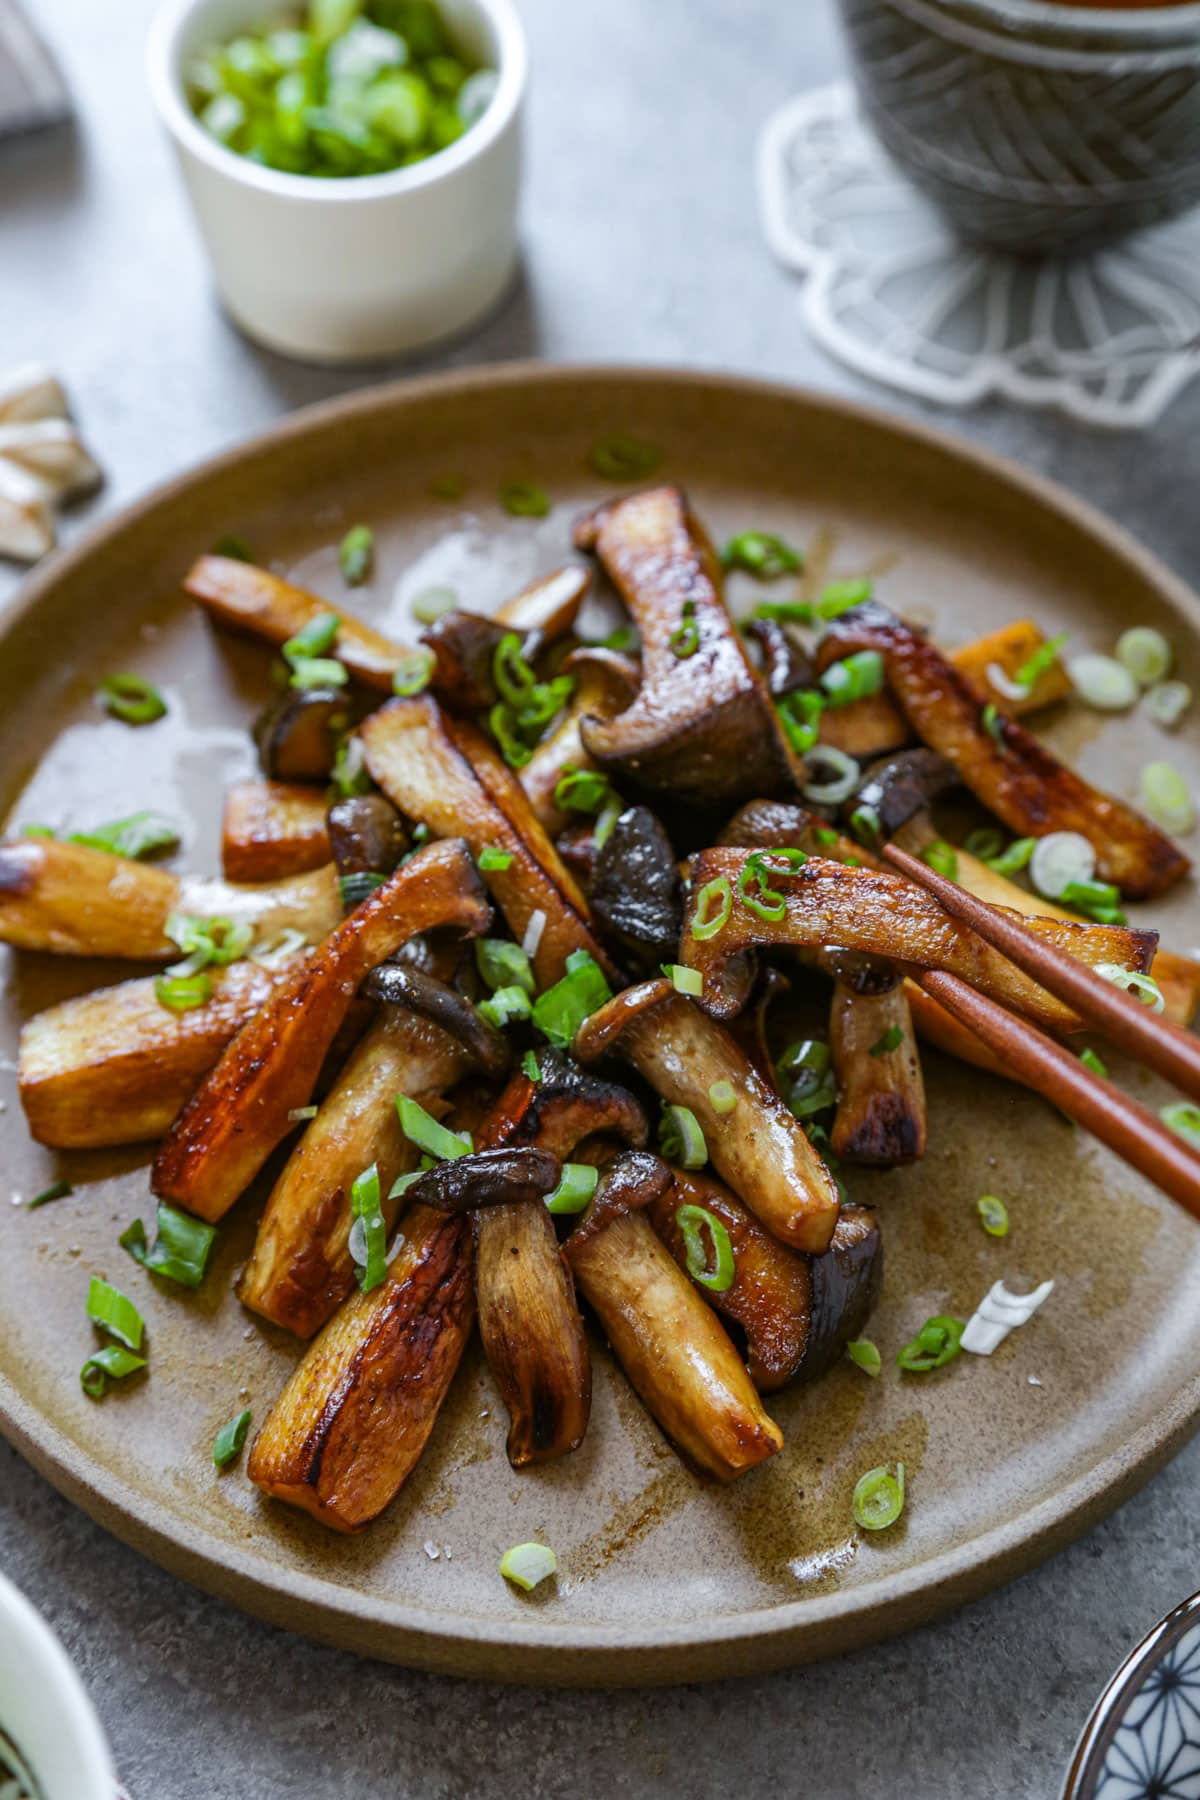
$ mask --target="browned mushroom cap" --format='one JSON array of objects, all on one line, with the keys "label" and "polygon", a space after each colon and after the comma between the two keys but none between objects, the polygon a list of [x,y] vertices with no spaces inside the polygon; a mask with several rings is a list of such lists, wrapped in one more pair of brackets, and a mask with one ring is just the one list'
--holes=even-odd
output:
[{"label": "browned mushroom cap", "polygon": [[340,687],[297,689],[289,686],[265,709],[253,726],[263,772],[270,778],[287,781],[315,781],[327,779],[333,767],[338,737],[346,722],[349,702]]},{"label": "browned mushroom cap", "polygon": [[328,808],[327,831],[339,875],[366,873],[390,874],[408,849],[409,843],[400,815],[390,801],[380,793],[340,799]]},{"label": "browned mushroom cap", "polygon": [[581,740],[581,725],[585,717],[609,720],[628,708],[639,688],[640,670],[635,661],[617,652],[597,646],[575,649],[562,663],[562,673],[572,675],[576,685],[569,703],[554,728],[534,750],[529,762],[520,770],[519,779],[542,825],[553,836],[579,815],[558,805],[555,795],[559,781],[570,769],[585,769],[594,766]]},{"label": "browned mushroom cap", "polygon": [[748,1372],[760,1392],[773,1391],[796,1379],[808,1381],[822,1374],[861,1331],[877,1297],[882,1273],[882,1238],[871,1209],[844,1205],[839,1214],[829,1249],[820,1256],[799,1255],[778,1243],[730,1190],[704,1172],[675,1171],[672,1185],[654,1201],[648,1217],[681,1268],[688,1269],[686,1244],[676,1216],[682,1205],[699,1206],[713,1214],[728,1230],[736,1268],[732,1286],[721,1292],[696,1282],[700,1295],[745,1332]]},{"label": "browned mushroom cap", "polygon": [[959,773],[946,758],[929,749],[918,748],[904,751],[874,764],[866,770],[855,793],[845,804],[843,811],[847,819],[856,809],[866,806],[875,811],[883,836],[891,837],[909,821],[923,813],[945,792],[961,783]]},{"label": "browned mushroom cap", "polygon": [[716,840],[719,845],[736,845],[752,849],[797,847],[812,855],[819,855],[837,861],[864,862],[876,867],[876,858],[850,839],[837,834],[835,841],[827,841],[831,827],[797,802],[760,799],[748,802],[733,815]]},{"label": "browned mushroom cap", "polygon": [[429,973],[407,962],[390,961],[377,967],[367,979],[364,990],[369,998],[389,1005],[398,1006],[431,1020],[463,1044],[480,1070],[493,1078],[504,1075],[510,1067],[512,1055],[511,1045],[505,1035],[485,1019],[467,997]]},{"label": "browned mushroom cap", "polygon": [[760,644],[762,656],[762,674],[772,697],[779,698],[800,688],[813,687],[815,680],[809,660],[788,631],[778,620],[751,618],[742,622],[740,628],[743,634]]},{"label": "browned mushroom cap", "polygon": [[656,816],[647,807],[637,806],[620,813],[596,857],[588,896],[595,927],[617,962],[636,979],[657,973],[664,961],[674,961],[683,915],[682,888],[672,843]]},{"label": "browned mushroom cap", "polygon": [[588,1238],[603,1230],[620,1215],[651,1206],[672,1187],[672,1170],[660,1157],[646,1150],[628,1150],[609,1160],[585,1216],[572,1233],[570,1241],[575,1251]]},{"label": "browned mushroom cap", "polygon": [[599,1134],[615,1136],[634,1147],[642,1147],[649,1138],[649,1124],[640,1102],[622,1085],[600,1078],[557,1050],[543,1048],[536,1053],[541,1078],[535,1083],[523,1075],[514,1075],[499,1102],[488,1135],[491,1143],[520,1144],[533,1143],[565,1160],[584,1139]]},{"label": "browned mushroom cap", "polygon": [[405,1190],[405,1200],[454,1214],[498,1205],[540,1201],[555,1188],[561,1176],[561,1163],[554,1154],[531,1147],[514,1148],[508,1147],[481,1151],[445,1161],[418,1176]]},{"label": "browned mushroom cap", "polygon": [[[498,699],[493,670],[496,649],[506,637],[514,635],[512,626],[465,610],[453,610],[442,615],[422,632],[421,642],[434,652],[437,661],[429,684],[442,700],[455,711],[472,715],[484,711]],[[522,653],[528,654],[532,646],[525,640]]]},{"label": "browned mushroom cap", "polygon": [[770,698],[724,606],[717,558],[677,487],[663,486],[620,499],[580,522],[575,533],[579,546],[595,550],[628,606],[642,638],[643,683],[636,701],[613,721],[585,720],[581,729],[584,746],[597,764],[677,800],[711,805],[729,803],[749,793],[774,791],[794,783],[797,768],[777,725]]}]

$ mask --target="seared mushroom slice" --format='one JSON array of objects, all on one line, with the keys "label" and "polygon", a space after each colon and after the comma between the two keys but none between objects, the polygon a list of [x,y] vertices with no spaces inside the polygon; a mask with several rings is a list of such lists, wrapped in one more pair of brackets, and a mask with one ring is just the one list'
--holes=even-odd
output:
[{"label": "seared mushroom slice", "polygon": [[775,620],[752,617],[739,622],[741,632],[759,645],[762,661],[761,673],[772,698],[780,698],[799,689],[812,687],[815,680],[809,659],[783,624]]},{"label": "seared mushroom slice", "polygon": [[592,585],[591,569],[581,563],[571,563],[560,567],[545,576],[538,577],[497,609],[495,617],[509,629],[524,634],[536,633],[542,642],[551,642],[567,634],[574,627],[580,608]]},{"label": "seared mushroom slice", "polygon": [[[440,616],[421,633],[421,642],[433,651],[436,660],[429,684],[440,700],[455,711],[470,715],[481,713],[495,703],[498,697],[493,674],[494,654],[505,637],[512,635],[513,628],[500,621],[462,609],[454,609]],[[527,656],[532,646],[527,638],[522,649]]]},{"label": "seared mushroom slice", "polygon": [[511,1044],[504,1034],[488,1022],[465,995],[426,971],[403,962],[387,961],[371,972],[363,987],[368,998],[393,1006],[402,1007],[438,1025],[468,1051],[479,1071],[495,1080],[508,1073],[512,1055]]},{"label": "seared mushroom slice", "polygon": [[663,486],[618,499],[580,522],[575,533],[578,546],[595,550],[629,609],[642,639],[642,686],[634,704],[612,721],[584,720],[581,741],[595,763],[676,800],[710,805],[728,804],[749,793],[775,791],[793,783],[797,767],[781,734],[766,686],[753,666],[721,598],[721,575],[715,554],[677,487]]},{"label": "seared mushroom slice", "polygon": [[394,700],[366,719],[361,729],[367,765],[374,779],[406,816],[425,822],[436,837],[462,836],[477,859],[489,846],[509,853],[512,859],[506,868],[486,871],[486,883],[517,941],[537,939],[530,953],[539,988],[561,979],[567,954],[585,948],[612,974],[612,966],[589,930],[584,899],[533,813],[524,791],[489,741],[470,724],[452,719],[429,694],[415,698]]},{"label": "seared mushroom slice", "polygon": [[248,1477],[267,1494],[308,1511],[322,1523],[344,1532],[358,1531],[383,1511],[416,1465],[433,1428],[472,1330],[471,1231],[467,1220],[418,1206],[406,1215],[402,1242],[380,1287],[353,1295],[329,1322],[300,1361],[252,1447],[247,1464]]},{"label": "seared mushroom slice", "polygon": [[348,704],[345,692],[339,687],[296,688],[284,687],[257,718],[252,728],[263,772],[268,778],[292,782],[324,782],[330,777],[335,761],[338,742],[347,722]]},{"label": "seared mushroom slice", "polygon": [[222,870],[228,881],[253,882],[275,880],[321,868],[330,862],[332,854],[326,824],[326,799],[323,789],[309,785],[268,780],[249,780],[236,783],[226,793],[222,822]]},{"label": "seared mushroom slice", "polygon": [[[828,1247],[840,1205],[836,1184],[800,1125],[771,1086],[759,1075],[729,1033],[662,979],[625,991],[585,1022],[575,1041],[574,1053],[587,1063],[611,1052],[630,1062],[668,1104],[688,1106],[699,1122],[713,1164],[768,1229],[791,1247],[820,1253]],[[732,1113],[723,1116],[714,1109],[709,1091],[718,1080],[731,1082],[738,1101]]]},{"label": "seared mushroom slice", "polygon": [[484,1150],[439,1163],[422,1174],[406,1189],[405,1197],[410,1203],[426,1205],[440,1211],[461,1214],[498,1205],[543,1202],[560,1182],[562,1164],[556,1155],[531,1147]]},{"label": "seared mushroom slice", "polygon": [[339,877],[371,874],[386,876],[396,868],[410,845],[399,812],[382,793],[338,799],[328,810],[328,833]]},{"label": "seared mushroom slice", "polygon": [[936,752],[924,747],[904,751],[874,764],[864,771],[854,795],[844,804],[843,813],[849,819],[858,808],[867,807],[876,815],[882,836],[890,838],[911,820],[928,820],[930,808],[942,795],[960,784],[961,779],[953,764]]},{"label": "seared mushroom slice", "polygon": [[839,1095],[830,1140],[834,1155],[845,1161],[868,1166],[894,1167],[920,1159],[926,1147],[926,1113],[924,1084],[905,983],[893,973],[875,990],[840,979],[835,984],[830,1019],[830,1052]]},{"label": "seared mushroom slice", "polygon": [[675,960],[683,914],[682,886],[671,841],[656,816],[647,807],[637,806],[621,812],[596,856],[588,899],[597,930],[619,964],[638,980],[658,972],[663,962]]},{"label": "seared mushroom slice", "polygon": [[[562,1259],[550,1214],[542,1200],[489,1207],[476,1217],[476,1289],[483,1346],[511,1418],[506,1448],[511,1466],[519,1468],[567,1453],[582,1441],[588,1422],[591,1391],[590,1360],[568,1267]],[[626,1090],[588,1074],[555,1051],[539,1051],[540,1080],[534,1083],[524,1074],[515,1074],[477,1138],[488,1149],[529,1145],[565,1160],[580,1141],[601,1133],[644,1144],[648,1129],[643,1110]]]},{"label": "seared mushroom slice", "polygon": [[316,620],[335,611],[339,620],[338,632],[328,654],[343,663],[353,676],[367,685],[391,693],[395,673],[412,652],[336,606],[253,564],[217,555],[204,555],[195,562],[183,583],[184,591],[203,605],[218,623],[280,647]]},{"label": "seared mushroom slice", "polygon": [[820,1256],[801,1255],[781,1245],[729,1189],[706,1173],[672,1169],[673,1183],[651,1206],[648,1218],[682,1270],[688,1271],[687,1247],[677,1216],[682,1205],[698,1206],[715,1215],[728,1232],[735,1265],[734,1282],[723,1291],[695,1282],[701,1297],[742,1329],[746,1340],[748,1373],[760,1392],[774,1391],[794,1380],[810,1381],[823,1373],[861,1331],[877,1299],[882,1273],[882,1240],[872,1209],[847,1204],[840,1210],[829,1249]]},{"label": "seared mushroom slice", "polygon": [[[899,877],[811,857],[799,867],[785,867],[768,851],[756,853],[769,892],[783,896],[783,916],[767,919],[739,901],[739,882],[747,881],[751,895],[757,893],[751,861],[742,849],[714,848],[702,852],[692,863],[693,892],[681,940],[681,960],[701,971],[704,984],[700,1004],[716,1017],[728,1017],[743,1003],[745,982],[742,962],[749,948],[817,948],[834,945],[923,969],[938,968],[958,975],[983,993],[1054,1029],[1078,1029],[1079,1021],[1070,1008],[1036,984],[990,946],[952,919],[922,888]],[[1113,962],[1143,973],[1149,968],[1158,934],[1115,926],[1085,925],[1038,918],[1029,927],[1092,967]],[[734,898],[730,915],[716,936],[700,941],[691,931],[698,895],[713,879],[726,881]]]},{"label": "seared mushroom slice", "polygon": [[[658,1238],[641,1208],[670,1186],[671,1171],[655,1157],[634,1152],[617,1158],[603,1175],[591,1208],[607,1221],[600,1230],[589,1229],[589,1213],[565,1246],[566,1255],[629,1380],[663,1431],[693,1462],[722,1481],[731,1481],[782,1448],[782,1434],[765,1412],[732,1342]],[[627,1202],[625,1211],[613,1204],[612,1189]]]},{"label": "seared mushroom slice", "polygon": [[474,863],[462,843],[447,842],[420,851],[335,928],[313,956],[277,989],[266,1006],[246,1025],[172,1127],[156,1158],[152,1179],[153,1191],[214,1222],[223,1216],[288,1131],[290,1113],[308,1103],[324,1056],[366,975],[415,933],[440,925],[453,925],[471,936],[485,931],[491,916]]},{"label": "seared mushroom slice", "polygon": [[759,799],[747,802],[730,819],[716,840],[722,846],[740,846],[750,849],[799,848],[809,855],[817,855],[839,861],[875,863],[875,859],[853,840],[838,833],[809,810],[796,802]]},{"label": "seared mushroom slice", "polygon": [[555,792],[562,777],[573,769],[590,769],[593,765],[580,736],[584,718],[611,719],[627,709],[638,691],[640,671],[633,660],[613,650],[588,647],[575,650],[562,663],[562,673],[574,676],[575,689],[557,724],[535,748],[528,763],[518,772],[520,781],[539,820],[550,835],[555,836],[580,815],[558,804]]},{"label": "seared mushroom slice", "polygon": [[1104,794],[1058,762],[1048,749],[1012,720],[981,700],[969,683],[924,636],[873,601],[841,616],[822,640],[817,657],[822,667],[855,651],[874,650],[883,656],[889,685],[920,739],[954,763],[962,780],[993,813],[1018,834],[1040,836],[1063,828],[1082,832],[1096,848],[1098,874],[1133,899],[1158,895],[1185,874],[1190,862],[1168,837],[1122,802]]},{"label": "seared mushroom slice", "polygon": [[244,1305],[300,1337],[309,1337],[329,1318],[354,1287],[354,1265],[350,1254],[351,1190],[356,1177],[374,1163],[378,1171],[385,1223],[390,1231],[402,1202],[390,1194],[396,1178],[416,1167],[417,1153],[402,1132],[396,1106],[397,1095],[406,1094],[428,1109],[475,1066],[470,1049],[441,1026],[411,1013],[389,1008],[367,1031],[302,1135],[271,1192],[258,1227],[253,1253],[236,1288]]}]

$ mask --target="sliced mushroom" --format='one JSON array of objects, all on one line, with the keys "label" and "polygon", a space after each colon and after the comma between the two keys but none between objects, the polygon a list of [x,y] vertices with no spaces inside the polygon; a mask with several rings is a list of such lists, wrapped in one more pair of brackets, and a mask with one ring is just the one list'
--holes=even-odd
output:
[{"label": "sliced mushroom", "polygon": [[525,634],[537,633],[543,642],[555,641],[573,629],[581,606],[592,585],[591,571],[583,563],[571,563],[538,578],[498,608],[495,617],[509,629]]},{"label": "sliced mushroom", "polygon": [[[723,1481],[733,1480],[782,1448],[782,1434],[766,1413],[731,1341],[657,1237],[644,1211],[636,1210],[633,1195],[600,1230],[589,1230],[587,1217],[566,1244],[566,1255],[628,1378],[666,1435],[696,1464]],[[603,1215],[615,1212],[606,1202],[607,1190],[616,1183],[655,1196],[670,1179],[668,1169],[655,1158],[637,1154],[617,1158],[603,1177],[591,1206]]]},{"label": "sliced mushroom", "polygon": [[719,845],[738,845],[749,849],[797,847],[809,855],[817,855],[839,861],[874,863],[875,859],[853,840],[836,833],[830,837],[834,829],[796,801],[760,800],[749,801],[733,815],[716,840]]},{"label": "sliced mushroom", "polygon": [[220,1219],[246,1187],[289,1128],[289,1113],[308,1104],[324,1056],[366,974],[414,934],[438,925],[453,925],[471,936],[486,930],[491,916],[474,863],[462,842],[431,845],[401,867],[330,934],[311,959],[287,979],[241,1032],[174,1124],[156,1158],[152,1178],[154,1191],[211,1221]]},{"label": "sliced mushroom", "polygon": [[575,678],[575,688],[570,701],[553,730],[536,746],[528,763],[521,769],[519,779],[542,825],[553,837],[579,815],[559,805],[556,799],[557,784],[570,769],[591,769],[592,761],[582,743],[581,728],[584,718],[611,719],[625,710],[636,696],[640,675],[636,662],[614,651],[591,647],[574,650],[562,663],[562,672]]},{"label": "sliced mushroom", "polygon": [[857,991],[846,981],[835,982],[830,1019],[830,1048],[839,1096],[830,1140],[834,1155],[846,1162],[888,1168],[912,1162],[923,1156],[926,1143],[925,1089],[904,982],[893,979],[880,993]]},{"label": "sliced mushroom", "polygon": [[267,780],[249,780],[236,783],[226,793],[222,822],[222,870],[228,880],[240,882],[263,882],[305,873],[330,863],[332,855],[326,824],[326,796],[320,787]]},{"label": "sliced mushroom", "polygon": [[326,782],[334,766],[338,741],[347,721],[347,697],[340,687],[296,688],[289,686],[283,688],[256,720],[253,728],[262,770],[268,778],[291,782]]},{"label": "sliced mushroom", "polygon": [[310,1512],[320,1522],[341,1531],[357,1531],[381,1513],[413,1470],[426,1444],[470,1336],[473,1316],[470,1227],[467,1220],[417,1207],[406,1216],[402,1242],[382,1284],[366,1294],[355,1294],[333,1317],[299,1363],[251,1449],[246,1473],[265,1493]]},{"label": "sliced mushroom", "polygon": [[671,841],[656,816],[647,807],[637,806],[621,812],[596,856],[588,898],[597,930],[619,964],[637,980],[658,972],[663,961],[674,961],[683,915],[682,886]]},{"label": "sliced mushroom", "polygon": [[388,875],[394,870],[410,846],[399,812],[382,793],[339,799],[328,810],[328,834],[339,876],[369,873]]},{"label": "sliced mushroom", "polygon": [[[576,1036],[575,1053],[587,1063],[611,1052],[630,1062],[668,1104],[688,1106],[700,1124],[712,1163],[768,1229],[791,1247],[820,1253],[828,1247],[840,1204],[836,1184],[802,1128],[770,1085],[758,1074],[729,1033],[663,980],[629,989],[591,1017]],[[723,1116],[714,1109],[710,1090],[718,1080],[731,1082],[738,1101],[732,1113]]]},{"label": "sliced mushroom", "polygon": [[[434,652],[436,660],[430,684],[441,700],[453,710],[469,715],[478,714],[493,705],[498,697],[493,674],[495,652],[505,637],[512,634],[512,627],[497,620],[458,608],[442,615],[423,631],[420,641]],[[528,653],[528,639],[524,647]]]},{"label": "sliced mushroom", "polygon": [[559,1183],[562,1165],[556,1155],[531,1147],[489,1149],[442,1162],[418,1177],[405,1193],[408,1201],[452,1213],[463,1213],[498,1205],[543,1202]]},{"label": "sliced mushroom", "polygon": [[371,972],[363,987],[368,998],[410,1011],[435,1023],[466,1048],[482,1073],[494,1079],[507,1074],[512,1055],[511,1044],[504,1034],[486,1020],[466,996],[426,971],[403,962],[388,961]]},{"label": "sliced mushroom", "polygon": [[848,818],[856,809],[867,806],[875,813],[883,836],[891,837],[912,819],[928,819],[929,807],[946,792],[960,784],[960,778],[953,764],[935,751],[918,748],[904,751],[873,765],[864,772],[855,793],[842,809]]},{"label": "sliced mushroom", "polygon": [[849,1205],[841,1207],[828,1251],[818,1256],[801,1255],[782,1246],[731,1191],[706,1173],[672,1170],[673,1184],[653,1204],[648,1215],[656,1231],[683,1271],[688,1272],[687,1246],[677,1216],[682,1205],[698,1206],[713,1214],[728,1231],[736,1269],[732,1285],[722,1292],[695,1281],[700,1296],[741,1328],[746,1338],[748,1373],[760,1392],[774,1391],[797,1379],[807,1381],[817,1378],[841,1355],[847,1342],[859,1336],[876,1301],[882,1276],[882,1238],[871,1209]]},{"label": "sliced mushroom", "polygon": [[749,793],[775,791],[793,783],[797,768],[778,727],[770,698],[725,608],[717,559],[678,487],[664,486],[631,495],[604,507],[580,523],[575,534],[580,548],[594,549],[628,606],[642,639],[642,685],[634,704],[612,721],[584,720],[580,731],[584,746],[596,764],[679,801],[726,805]]},{"label": "sliced mushroom", "polygon": [[921,740],[954,764],[962,780],[990,810],[1016,833],[1037,836],[1063,829],[1080,831],[1096,848],[1098,874],[1132,898],[1151,898],[1176,882],[1191,865],[1175,843],[1122,802],[1100,792],[1066,767],[1012,719],[987,708],[966,679],[925,637],[873,601],[841,616],[822,640],[817,657],[822,667],[855,651],[874,650],[883,656],[889,686]]},{"label": "sliced mushroom", "polygon": [[772,698],[779,698],[800,689],[814,686],[814,678],[810,661],[786,627],[776,620],[752,617],[739,623],[743,634],[759,644],[762,660],[762,674]]}]

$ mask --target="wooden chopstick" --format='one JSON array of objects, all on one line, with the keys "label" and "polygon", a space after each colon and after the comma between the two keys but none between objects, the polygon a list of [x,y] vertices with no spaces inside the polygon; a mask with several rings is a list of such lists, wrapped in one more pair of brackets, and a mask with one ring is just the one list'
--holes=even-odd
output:
[{"label": "wooden chopstick", "polygon": [[958,978],[936,970],[914,976],[920,986],[978,1036],[1027,1083],[1091,1133],[1200,1220],[1200,1159],[1147,1108],[1120,1091],[1113,1083],[1088,1071],[1074,1054],[1048,1037],[1026,1020],[1013,1015]]},{"label": "wooden chopstick", "polygon": [[1200,1101],[1200,1038],[1153,1012],[1131,994],[1119,989],[1057,946],[1031,933],[1019,918],[988,905],[898,847],[888,843],[882,855],[900,871],[932,892],[944,908],[993,945],[1039,984],[1072,1007],[1085,1020],[1100,1028],[1115,1045],[1164,1077],[1194,1101]]}]

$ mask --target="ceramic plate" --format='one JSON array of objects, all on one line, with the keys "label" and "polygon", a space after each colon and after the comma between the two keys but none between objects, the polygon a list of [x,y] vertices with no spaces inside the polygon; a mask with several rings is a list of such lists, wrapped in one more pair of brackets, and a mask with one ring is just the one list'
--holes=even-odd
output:
[{"label": "ceramic plate", "polygon": [[[150,1207],[143,1154],[48,1155],[26,1139],[11,1060],[20,1021],[37,1006],[129,971],[27,957],[11,962],[2,1003],[5,1173],[14,1200],[65,1174],[76,1194],[40,1211],[0,1206],[0,1423],[35,1465],[105,1525],[181,1575],[277,1622],[397,1661],[499,1678],[594,1683],[695,1679],[828,1654],[914,1624],[1021,1571],[1113,1508],[1181,1443],[1200,1407],[1200,1236],[1195,1225],[1032,1095],[929,1055],[930,1153],[911,1171],[850,1177],[853,1194],[880,1206],[888,1251],[883,1299],[870,1331],[887,1354],[878,1382],[845,1363],[819,1384],[772,1400],[788,1443],[779,1458],[727,1491],[700,1481],[669,1448],[599,1346],[593,1425],[582,1449],[564,1462],[517,1476],[504,1459],[502,1410],[479,1357],[466,1361],[422,1463],[384,1519],[353,1541],[259,1498],[237,1470],[217,1478],[209,1455],[215,1430],[245,1403],[260,1423],[292,1367],[297,1347],[244,1315],[229,1288],[254,1234],[251,1206],[235,1209],[200,1294],[161,1292],[117,1248],[118,1232]],[[176,589],[191,558],[231,531],[277,568],[342,601],[334,546],[352,521],[376,528],[380,570],[354,603],[402,636],[413,592],[444,581],[482,611],[567,554],[572,517],[607,489],[587,470],[588,446],[612,431],[655,442],[716,536],[755,525],[819,549],[833,575],[880,570],[880,594],[954,644],[1024,614],[1100,649],[1130,620],[1162,625],[1178,647],[1182,675],[1200,688],[1199,603],[1148,554],[1058,489],[946,437],[823,397],[713,375],[510,367],[389,387],[304,413],[158,492],[46,567],[4,622],[0,650],[0,765],[12,818],[76,826],[152,806],[187,820],[186,864],[214,869],[223,786],[251,768],[246,726],[266,688],[262,649],[217,635]],[[1052,1301],[990,1360],[964,1357],[941,1375],[900,1378],[890,1358],[930,1313],[968,1314],[998,1276],[1020,1291],[1053,1276]],[[93,1271],[133,1291],[148,1316],[150,1375],[94,1405],[76,1377],[92,1342],[83,1299]],[[1142,761],[1165,753],[1197,774],[1187,729],[1169,744],[1147,719],[1064,710],[1051,738],[1085,774],[1129,797]],[[130,667],[160,683],[171,704],[164,722],[138,732],[99,716],[89,696],[98,675]],[[851,1528],[850,1497],[859,1473],[899,1458],[908,1468],[908,1510],[898,1528],[865,1539]],[[504,1548],[537,1535],[559,1551],[557,1589],[520,1597],[496,1573]],[[503,481],[536,479],[555,501],[545,520],[509,519],[496,502]],[[1155,911],[1172,945],[1200,943],[1190,887]],[[983,1191],[1006,1198],[1014,1226],[1003,1242],[980,1230],[974,1204]],[[461,501],[432,499],[431,477],[462,474]],[[1155,1102],[1153,1082],[1117,1065],[1116,1075]]]}]

